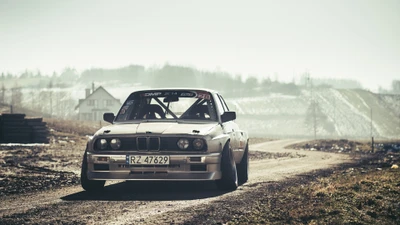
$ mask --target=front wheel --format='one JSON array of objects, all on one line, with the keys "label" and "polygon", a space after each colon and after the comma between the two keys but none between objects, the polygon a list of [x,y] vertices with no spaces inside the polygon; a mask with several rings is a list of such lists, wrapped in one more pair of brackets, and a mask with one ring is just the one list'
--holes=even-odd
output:
[{"label": "front wheel", "polygon": [[230,146],[229,141],[225,146],[222,153],[221,162],[221,167],[222,177],[221,179],[216,181],[216,184],[219,190],[232,191],[237,189],[238,185],[238,177],[237,172],[236,165],[231,147]]},{"label": "front wheel", "polygon": [[237,167],[238,178],[239,184],[243,184],[247,182],[248,180],[249,156],[248,157],[249,148],[247,143],[244,153],[244,154],[241,161]]},{"label": "front wheel", "polygon": [[81,185],[83,189],[89,192],[93,192],[100,191],[104,188],[105,182],[106,181],[98,180],[89,180],[87,176],[88,165],[87,162],[87,156],[86,152],[85,152],[82,163],[81,172]]}]

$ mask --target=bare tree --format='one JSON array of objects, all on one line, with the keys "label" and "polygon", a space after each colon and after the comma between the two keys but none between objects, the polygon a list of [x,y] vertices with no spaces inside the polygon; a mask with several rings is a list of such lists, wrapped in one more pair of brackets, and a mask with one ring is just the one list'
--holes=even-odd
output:
[{"label": "bare tree", "polygon": [[396,94],[400,94],[400,80],[393,80],[392,83],[392,92]]},{"label": "bare tree", "polygon": [[2,104],[5,104],[5,97],[6,89],[4,85],[4,83],[2,83],[1,93],[0,100]]},{"label": "bare tree", "polygon": [[17,85],[19,84],[15,84],[15,85],[11,90],[11,105],[21,107],[22,105],[22,101],[23,95],[21,89],[22,88]]},{"label": "bare tree", "polygon": [[53,93],[52,94],[53,83],[51,79],[48,86],[49,92],[48,91],[49,96],[50,112],[50,117],[52,117],[53,113],[53,95],[52,97]]}]

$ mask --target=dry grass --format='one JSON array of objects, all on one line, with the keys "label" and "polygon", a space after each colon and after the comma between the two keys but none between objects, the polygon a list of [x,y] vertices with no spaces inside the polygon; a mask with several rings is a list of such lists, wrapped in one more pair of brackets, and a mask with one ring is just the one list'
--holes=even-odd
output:
[{"label": "dry grass", "polygon": [[328,140],[314,140],[296,144],[288,146],[285,148],[293,149],[312,150],[332,152],[346,153],[357,154],[367,154],[375,152],[386,152],[391,149],[391,150],[399,152],[400,148],[400,140],[378,140],[374,141],[374,147],[372,147],[371,141],[358,141],[343,139],[336,140],[332,140],[326,139]]},{"label": "dry grass", "polygon": [[103,126],[109,125],[107,124],[109,123],[98,121],[86,121],[68,120],[52,119],[46,118],[44,120],[49,128],[59,132],[72,134],[83,135],[83,136],[88,135],[93,135],[97,130]]},{"label": "dry grass", "polygon": [[285,183],[267,185],[264,191],[264,196],[257,200],[251,212],[231,220],[228,224],[400,224],[400,169],[380,168],[378,164],[374,164],[373,161],[368,160],[356,166],[344,168],[340,170],[333,170],[331,175],[321,174],[303,179],[292,180]]}]

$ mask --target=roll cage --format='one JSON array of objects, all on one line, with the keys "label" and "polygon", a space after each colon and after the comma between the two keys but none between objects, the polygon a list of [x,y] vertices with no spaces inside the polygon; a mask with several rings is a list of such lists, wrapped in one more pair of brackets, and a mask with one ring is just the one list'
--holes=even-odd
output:
[{"label": "roll cage", "polygon": [[[167,91],[148,91],[132,93],[125,102],[118,113],[115,121],[119,122],[135,120],[157,120],[161,119],[184,120],[205,120],[218,121],[217,112],[213,97],[211,93],[203,91],[178,91],[171,90]],[[171,106],[179,105],[180,101],[184,101],[184,105],[189,103],[189,106],[180,107],[182,111],[172,110]]]}]

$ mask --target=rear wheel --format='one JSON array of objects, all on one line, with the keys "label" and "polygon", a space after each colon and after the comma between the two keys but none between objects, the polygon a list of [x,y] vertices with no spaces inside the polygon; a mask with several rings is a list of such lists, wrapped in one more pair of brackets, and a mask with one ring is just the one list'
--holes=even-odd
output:
[{"label": "rear wheel", "polygon": [[234,159],[232,150],[230,147],[229,141],[225,146],[222,153],[221,162],[221,167],[222,177],[220,180],[216,180],[216,184],[218,188],[218,189],[222,190],[233,191],[231,190],[236,190],[238,186],[238,178],[235,160]]},{"label": "rear wheel", "polygon": [[238,178],[239,184],[243,184],[247,182],[248,180],[248,172],[249,162],[249,158],[248,154],[249,150],[248,144],[247,144],[245,149],[244,154],[240,163],[237,167]]},{"label": "rear wheel", "polygon": [[87,155],[85,151],[85,153],[82,161],[81,174],[81,185],[83,189],[89,192],[94,192],[103,190],[105,183],[105,181],[93,180],[89,180],[87,176],[88,165],[87,164]]}]

